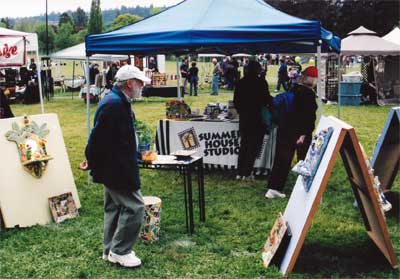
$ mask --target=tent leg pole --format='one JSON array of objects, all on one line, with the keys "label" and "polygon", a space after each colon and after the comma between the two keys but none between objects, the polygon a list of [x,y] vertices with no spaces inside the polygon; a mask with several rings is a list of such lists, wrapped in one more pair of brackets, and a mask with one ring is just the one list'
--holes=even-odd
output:
[{"label": "tent leg pole", "polygon": [[[90,124],[90,95],[89,97],[90,92],[90,88],[89,71],[89,58],[90,57],[86,56],[85,70],[86,84],[86,90],[87,88],[86,97],[86,111],[87,117],[86,115],[87,121],[87,138],[89,141],[90,133],[90,129],[91,131]],[[90,185],[90,173],[88,172],[87,184]]]},{"label": "tent leg pole", "polygon": [[319,121],[322,115],[322,108],[321,89],[321,41],[318,42],[317,51],[317,65],[318,73],[317,86],[318,104],[318,121]]},{"label": "tent leg pole", "polygon": [[180,79],[179,62],[179,56],[176,56],[176,63],[177,79],[177,95],[180,101],[181,99],[182,101],[182,97],[180,87]]},{"label": "tent leg pole", "polygon": [[71,92],[72,100],[73,98],[74,81],[75,69],[75,60],[73,60],[72,76],[72,86],[73,90],[72,88]]},{"label": "tent leg pole", "polygon": [[38,77],[40,101],[41,109],[41,113],[44,114],[44,110],[43,95],[42,87],[41,72],[41,61],[39,59],[38,50],[36,50],[36,56],[38,68]]},{"label": "tent leg pole", "polygon": [[341,92],[340,88],[341,72],[341,57],[339,53],[338,58],[338,68],[337,72],[338,84],[338,92],[337,90],[338,98],[338,119],[341,119]]}]

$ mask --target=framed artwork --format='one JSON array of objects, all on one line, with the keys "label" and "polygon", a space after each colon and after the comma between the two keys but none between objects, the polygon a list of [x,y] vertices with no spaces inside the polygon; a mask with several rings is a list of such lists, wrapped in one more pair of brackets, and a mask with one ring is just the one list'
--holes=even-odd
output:
[{"label": "framed artwork", "polygon": [[28,172],[35,178],[41,178],[47,166],[49,160],[53,159],[52,156],[47,153],[45,135],[46,137],[49,133],[46,122],[39,126],[36,122],[29,119],[28,116],[24,116],[23,123],[20,125],[15,122],[12,123],[12,130],[8,131],[5,135],[8,141],[13,141],[17,144],[18,152],[21,163]]},{"label": "framed artwork", "polygon": [[199,147],[200,147],[199,141],[196,133],[194,128],[192,127],[190,128],[185,130],[179,133],[178,132],[178,136],[185,151],[186,150],[193,150]]},{"label": "framed artwork", "polygon": [[316,173],[327,146],[330,138],[333,132],[333,128],[331,127],[322,130],[315,134],[313,138],[304,161],[299,161],[292,170],[296,173],[302,176],[304,183],[305,191],[308,192],[312,184]]},{"label": "framed artwork", "polygon": [[[284,255],[285,245],[280,246],[282,242],[288,243],[288,241],[284,241],[285,237],[287,239],[289,235],[289,232],[287,224],[284,219],[281,212],[279,215],[274,224],[271,230],[268,238],[263,248],[262,255],[263,265],[267,268],[270,264],[275,263],[279,263],[279,259],[277,260],[278,255]],[[280,259],[283,257],[279,257]]]},{"label": "framed artwork", "polygon": [[75,203],[71,192],[70,192],[49,198],[49,204],[52,216],[53,216],[53,220],[57,223],[63,222],[64,220],[74,218],[79,216],[78,210]]}]

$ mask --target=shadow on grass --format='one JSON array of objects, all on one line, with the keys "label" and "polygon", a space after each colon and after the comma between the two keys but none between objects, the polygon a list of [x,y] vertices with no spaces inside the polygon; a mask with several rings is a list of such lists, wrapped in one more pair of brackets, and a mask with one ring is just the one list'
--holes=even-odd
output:
[{"label": "shadow on grass", "polygon": [[369,238],[368,238],[355,243],[342,243],[336,246],[329,245],[325,245],[321,242],[308,241],[308,243],[304,244],[301,251],[293,272],[306,274],[310,274],[310,278],[316,274],[326,276],[327,278],[332,276],[332,271],[335,271],[336,275],[357,277],[361,274],[365,274],[368,278],[372,273],[383,273],[387,274],[393,272],[398,274],[398,271],[394,271],[384,256]]}]

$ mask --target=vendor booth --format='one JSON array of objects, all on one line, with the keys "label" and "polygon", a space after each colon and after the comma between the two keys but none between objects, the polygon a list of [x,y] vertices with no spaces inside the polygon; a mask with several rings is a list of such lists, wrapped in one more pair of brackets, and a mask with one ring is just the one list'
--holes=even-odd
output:
[{"label": "vendor booth", "polygon": [[400,74],[399,70],[400,46],[377,36],[376,32],[372,31],[361,26],[347,35],[350,35],[342,40],[341,56],[363,56],[363,62],[361,66],[360,72],[344,75],[339,87],[339,105],[358,105],[363,102],[383,104],[400,103]]},{"label": "vendor booth", "polygon": [[[52,60],[58,61],[57,65],[60,67],[60,61],[73,61],[73,69],[71,78],[60,77],[56,77],[56,80],[60,83],[62,87],[67,87],[73,89],[81,88],[85,83],[85,78],[83,77],[75,76],[75,62],[79,61],[84,71],[86,70],[85,63],[86,56],[85,53],[85,47],[84,43],[76,45],[53,53],[48,56]],[[90,61],[103,61],[108,62],[125,60],[129,59],[128,55],[124,55],[96,54],[91,57]],[[96,99],[100,95],[101,89],[104,85],[105,77],[104,78],[105,73],[101,73],[102,79],[101,77],[102,82],[95,82],[94,85],[91,85],[89,90],[90,94],[89,98],[92,100]],[[80,96],[86,96],[87,88],[80,91]]]},{"label": "vendor booth", "polygon": [[[306,20],[291,16],[279,11],[262,1],[252,0],[241,1],[227,0],[186,0],[153,16],[111,32],[87,36],[85,42],[86,46],[87,62],[92,55],[99,53],[118,54],[132,54],[142,56],[161,54],[174,54],[177,58],[177,73],[179,77],[178,57],[182,55],[196,53],[216,53],[230,55],[237,53],[255,54],[268,52],[273,53],[318,53],[319,59],[321,52],[340,52],[340,39],[322,27],[319,21]],[[221,17],[217,14],[222,11],[230,17]],[[88,111],[88,134],[90,130],[90,120]],[[180,88],[180,82],[178,78],[177,88]],[[176,94],[181,97],[180,89]]]},{"label": "vendor booth", "polygon": [[[119,54],[131,54],[144,56],[158,54],[173,54],[177,56],[177,73],[179,77],[178,57],[185,54],[198,53],[206,54],[211,53],[230,55],[237,53],[255,54],[268,52],[297,53],[318,53],[319,62],[321,52],[340,52],[340,39],[336,37],[330,32],[322,28],[320,22],[300,19],[286,14],[261,1],[251,0],[242,1],[226,0],[209,0],[205,1],[193,0],[186,0],[158,14],[133,24],[108,33],[86,36],[86,47],[87,61],[93,55],[98,53]],[[213,128],[204,128],[212,130],[230,126],[230,130],[237,130],[237,124],[220,123]],[[208,162],[219,166],[234,166],[234,154],[225,164],[220,161]],[[186,127],[184,122],[165,122],[179,130]],[[219,11],[223,11],[231,16],[222,18],[215,15]],[[195,123],[188,126],[212,126],[204,123]],[[272,149],[271,141],[266,145],[266,149]],[[90,129],[89,111],[88,113],[88,134]],[[177,90],[177,96],[182,97],[180,90]],[[159,138],[163,130],[159,126]],[[178,78],[177,88],[180,88],[180,82]],[[164,140],[173,141],[168,136]],[[269,168],[269,164],[260,164]],[[204,150],[202,155],[206,158]],[[200,145],[196,148],[204,148]],[[273,160],[270,156],[267,160]],[[197,11],[194,15],[192,11]]]},{"label": "vendor booth", "polygon": [[[0,60],[0,68],[8,68],[4,71],[5,75],[4,81],[7,81],[7,70],[10,75],[10,79],[11,83],[5,83],[4,89],[8,90],[8,92],[15,92],[17,84],[17,75],[12,73],[15,72],[11,67],[23,67],[27,65],[27,61],[26,57],[28,52],[36,54],[37,66],[37,73],[41,73],[41,66],[39,61],[38,41],[36,33],[27,33],[4,28],[0,28],[0,47],[1,51]],[[30,84],[32,88],[33,86],[38,89],[33,91],[39,93],[32,97],[30,93],[30,99],[38,99],[41,104],[41,112],[44,113],[42,89],[41,75],[37,74],[38,79],[36,84]],[[29,84],[25,84],[27,88]]]}]

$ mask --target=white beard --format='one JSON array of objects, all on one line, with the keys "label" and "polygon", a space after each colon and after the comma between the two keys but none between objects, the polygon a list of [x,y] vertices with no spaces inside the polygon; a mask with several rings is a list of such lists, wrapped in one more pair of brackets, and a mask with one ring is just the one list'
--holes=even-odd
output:
[{"label": "white beard", "polygon": [[137,99],[141,98],[142,89],[140,88],[133,88],[132,91],[132,99]]}]

